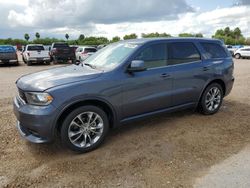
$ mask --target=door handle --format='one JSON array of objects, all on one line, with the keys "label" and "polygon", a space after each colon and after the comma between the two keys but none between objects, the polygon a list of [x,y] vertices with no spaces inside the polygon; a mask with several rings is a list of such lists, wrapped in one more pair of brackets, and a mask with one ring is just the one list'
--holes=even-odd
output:
[{"label": "door handle", "polygon": [[207,71],[211,69],[208,67],[203,67],[203,71]]},{"label": "door handle", "polygon": [[171,76],[170,75],[166,73],[165,73],[161,74],[162,79],[163,78],[167,78]]}]

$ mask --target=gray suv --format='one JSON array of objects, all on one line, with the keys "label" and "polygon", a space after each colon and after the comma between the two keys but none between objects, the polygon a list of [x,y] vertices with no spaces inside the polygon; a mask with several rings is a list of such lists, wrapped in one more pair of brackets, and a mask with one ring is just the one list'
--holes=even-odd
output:
[{"label": "gray suv", "polygon": [[24,76],[18,79],[16,83],[19,93],[14,100],[14,112],[17,118],[17,127],[21,135],[33,143],[52,142],[59,133],[63,144],[75,151],[86,152],[97,148],[104,140],[110,128],[113,128],[131,121],[161,113],[171,112],[191,108],[197,108],[202,114],[209,115],[216,113],[219,109],[225,96],[229,94],[233,86],[234,79],[233,74],[234,65],[231,55],[219,40],[187,38],[161,38],[157,39],[143,39],[123,41],[109,45],[91,56],[79,65],[72,65],[48,70]]}]

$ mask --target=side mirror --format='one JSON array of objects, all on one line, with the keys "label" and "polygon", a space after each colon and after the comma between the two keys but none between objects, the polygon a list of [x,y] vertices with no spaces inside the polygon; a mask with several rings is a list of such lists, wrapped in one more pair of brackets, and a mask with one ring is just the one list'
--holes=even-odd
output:
[{"label": "side mirror", "polygon": [[51,51],[51,47],[49,47],[49,51]]},{"label": "side mirror", "polygon": [[144,61],[142,60],[133,60],[131,63],[129,69],[128,67],[128,72],[139,72],[147,70],[146,69],[145,64],[144,66]]}]

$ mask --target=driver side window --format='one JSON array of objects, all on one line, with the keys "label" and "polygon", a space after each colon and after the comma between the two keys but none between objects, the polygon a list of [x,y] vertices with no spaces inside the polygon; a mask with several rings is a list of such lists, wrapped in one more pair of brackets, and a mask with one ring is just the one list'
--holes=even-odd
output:
[{"label": "driver side window", "polygon": [[144,49],[136,56],[135,60],[143,60],[145,64],[145,67],[148,69],[152,68],[163,67],[167,65],[167,59],[166,54],[167,50],[166,49],[166,45],[162,43],[160,44],[155,44],[151,45],[148,47]]}]

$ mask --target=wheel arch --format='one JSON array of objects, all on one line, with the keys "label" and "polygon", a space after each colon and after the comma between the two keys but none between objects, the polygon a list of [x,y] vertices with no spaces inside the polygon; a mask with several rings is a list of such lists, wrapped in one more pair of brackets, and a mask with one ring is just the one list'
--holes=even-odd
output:
[{"label": "wheel arch", "polygon": [[56,124],[55,131],[60,131],[63,120],[66,118],[67,114],[68,114],[77,108],[83,106],[90,105],[95,106],[100,108],[106,113],[108,117],[109,123],[110,128],[113,128],[115,124],[116,120],[116,115],[114,110],[112,106],[107,102],[103,100],[99,99],[88,99],[84,100],[79,100],[72,103],[64,108],[56,120]]},{"label": "wheel arch", "polygon": [[213,80],[212,80],[206,84],[206,85],[203,89],[199,97],[198,105],[199,105],[203,94],[207,87],[212,84],[215,83],[219,84],[222,88],[223,92],[223,96],[225,96],[226,90],[226,86],[225,82],[221,79],[215,79]]}]

